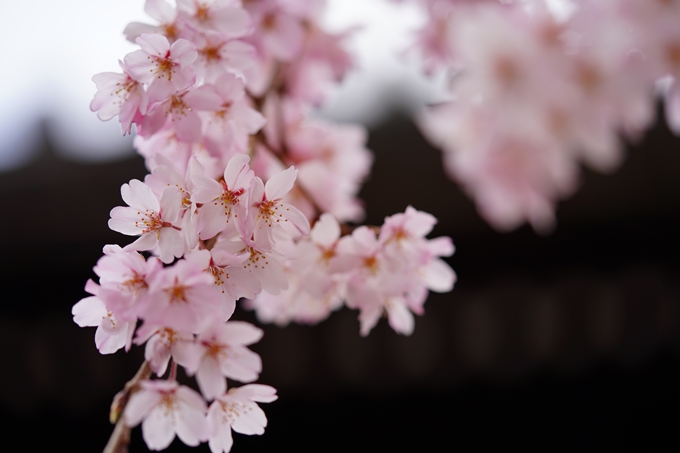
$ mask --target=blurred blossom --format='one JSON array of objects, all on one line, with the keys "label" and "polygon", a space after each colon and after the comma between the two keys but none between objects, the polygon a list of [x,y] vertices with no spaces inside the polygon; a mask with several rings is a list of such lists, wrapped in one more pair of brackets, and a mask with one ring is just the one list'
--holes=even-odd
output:
[{"label": "blurred blossom", "polygon": [[[141,0],[108,0],[96,2],[72,0],[64,4],[41,0],[31,2],[1,2],[0,7],[0,47],[4,61],[0,71],[0,149],[0,172],[17,167],[29,160],[39,147],[41,121],[45,119],[50,140],[59,153],[73,159],[92,161],[108,160],[132,154],[131,137],[121,137],[120,126],[116,121],[100,122],[88,107],[97,89],[91,79],[92,75],[107,71],[120,72],[116,58],[137,48],[124,38],[123,31],[128,22],[149,22]],[[323,24],[329,31],[337,32],[355,26],[359,29],[348,41],[348,47],[358,55],[357,70],[350,74],[321,112],[322,116],[337,120],[359,122],[370,125],[380,122],[396,107],[413,111],[432,98],[434,84],[421,74],[417,64],[406,64],[409,59],[403,52],[410,44],[412,33],[425,19],[416,4],[394,5],[385,0],[353,1],[329,0]]]}]

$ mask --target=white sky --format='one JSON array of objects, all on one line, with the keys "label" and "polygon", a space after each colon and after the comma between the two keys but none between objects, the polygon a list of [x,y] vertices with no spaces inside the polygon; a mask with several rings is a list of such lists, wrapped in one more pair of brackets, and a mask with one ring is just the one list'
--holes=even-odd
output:
[{"label": "white sky", "polygon": [[[150,22],[143,12],[144,0],[32,0],[32,1],[0,1],[0,55],[4,56],[0,70],[0,171],[18,166],[30,158],[35,147],[36,130],[39,119],[49,117],[52,125],[50,135],[61,153],[78,159],[95,160],[117,158],[130,149],[130,137],[122,138],[116,119],[103,124],[88,108],[95,91],[92,75],[106,71],[120,71],[116,61],[137,47],[124,39],[122,32],[126,24],[132,21]],[[328,0],[327,27],[332,30],[340,30],[353,25],[363,26],[349,45],[358,53],[359,71],[350,76],[322,113],[337,120],[376,124],[390,106],[385,100],[413,109],[434,94],[433,84],[421,77],[416,64],[405,65],[405,60],[416,61],[399,55],[408,47],[410,34],[422,20],[419,10],[411,5],[395,5],[383,0]],[[392,93],[401,93],[399,98]]]}]

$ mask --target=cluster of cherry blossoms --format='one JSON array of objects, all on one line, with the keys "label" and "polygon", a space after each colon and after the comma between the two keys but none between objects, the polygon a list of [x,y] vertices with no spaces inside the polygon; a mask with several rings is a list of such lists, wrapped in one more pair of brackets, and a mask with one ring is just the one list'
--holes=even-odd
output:
[{"label": "cluster of cherry blossoms", "polygon": [[[95,343],[102,355],[144,344],[146,363],[115,400],[111,418],[118,423],[109,444],[113,449],[127,442],[124,432],[141,423],[144,442],[153,450],[165,449],[176,437],[191,446],[207,441],[213,453],[230,451],[233,431],[245,434],[262,434],[268,420],[256,403],[276,400],[276,390],[256,383],[262,368],[261,358],[247,347],[260,340],[263,331],[248,323],[231,319],[240,298],[264,322],[318,323],[344,304],[359,311],[360,333],[366,336],[383,315],[397,332],[407,335],[414,329],[413,313],[421,315],[428,291],[450,292],[456,275],[442,259],[455,251],[449,238],[426,239],[437,219],[413,208],[387,218],[381,227],[351,227],[341,222],[359,222],[365,213],[356,195],[372,164],[364,130],[360,126],[336,124],[308,116],[352,66],[352,56],[342,47],[346,35],[323,32],[318,23],[324,0],[177,0],[175,7],[164,0],[146,0],[145,10],[156,24],[131,23],[125,30],[126,37],[140,46],[120,61],[121,73],[100,73],[93,78],[98,90],[90,106],[103,121],[118,117],[124,135],[136,129],[135,145],[150,172],[143,181],[133,179],[120,188],[125,205],[111,209],[109,228],[136,239],[124,246],[108,245],[93,270],[100,280],[86,282],[89,295],[72,308],[75,323],[96,328]],[[195,378],[199,392],[176,382],[178,365]],[[247,384],[231,388],[231,380]]]},{"label": "cluster of cherry blossoms", "polygon": [[412,0],[421,4],[429,19],[415,37],[427,72],[449,71],[450,75],[450,100],[428,110],[419,118],[422,129],[432,141],[443,148],[445,168],[474,198],[482,216],[499,229],[512,229],[526,221],[539,231],[553,224],[556,201],[575,192],[579,181],[579,164],[584,163],[600,171],[614,170],[623,158],[621,135],[630,141],[638,138],[654,120],[658,95],[664,99],[667,122],[675,133],[680,133],[680,89],[676,80],[680,73],[680,1],[676,0],[477,0]]}]

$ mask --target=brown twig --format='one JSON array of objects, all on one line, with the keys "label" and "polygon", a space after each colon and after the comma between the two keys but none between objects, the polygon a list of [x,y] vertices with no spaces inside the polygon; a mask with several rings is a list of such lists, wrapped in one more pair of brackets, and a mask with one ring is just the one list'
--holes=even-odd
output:
[{"label": "brown twig", "polygon": [[127,447],[130,441],[130,429],[125,423],[123,413],[131,395],[139,390],[139,385],[140,381],[148,379],[151,374],[151,369],[148,362],[144,361],[140,368],[132,379],[126,383],[123,389],[115,396],[111,406],[109,417],[111,423],[115,423],[115,427],[102,453],[127,453]]}]

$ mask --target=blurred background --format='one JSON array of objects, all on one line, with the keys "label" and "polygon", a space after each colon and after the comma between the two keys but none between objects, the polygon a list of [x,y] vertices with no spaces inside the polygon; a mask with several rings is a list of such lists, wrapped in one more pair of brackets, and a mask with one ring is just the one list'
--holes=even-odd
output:
[{"label": "blurred background", "polygon": [[[496,233],[480,219],[469,199],[443,174],[439,153],[425,142],[409,118],[419,107],[438,98],[437,82],[422,79],[412,57],[403,52],[421,18],[410,6],[389,7],[379,0],[349,2],[331,1],[327,26],[339,30],[350,25],[364,25],[350,44],[357,50],[359,71],[347,79],[321,114],[334,120],[360,122],[370,128],[369,148],[375,153],[375,168],[363,191],[369,224],[381,224],[385,216],[403,211],[408,204],[440,218],[432,236],[451,235],[458,251],[449,261],[460,279],[451,294],[431,295],[411,337],[398,336],[382,321],[367,338],[360,338],[357,312],[343,309],[318,326],[264,326],[266,336],[252,348],[262,356],[264,369],[259,382],[277,387],[281,399],[264,407],[270,422],[264,437],[235,436],[234,452],[284,450],[309,451],[428,451],[515,447],[543,451],[592,451],[613,450],[676,451],[680,370],[680,141],[661,122],[628,149],[628,159],[613,176],[584,172],[580,192],[559,206],[557,230],[542,238],[526,227],[509,234]],[[116,60],[135,48],[120,35],[127,21],[144,20],[142,0],[0,3],[0,159],[0,190],[9,207],[0,217],[0,414],[3,430],[26,451],[65,448],[73,452],[101,451],[113,427],[108,422],[108,404],[143,361],[141,348],[102,357],[94,347],[94,329],[81,329],[72,322],[70,307],[87,294],[82,290],[105,243],[124,243],[127,239],[107,229],[110,208],[120,205],[120,184],[147,174],[142,160],[133,153],[130,138],[121,137],[117,122],[100,123],[87,107],[94,93],[93,74],[116,69]],[[135,429],[131,451],[146,451],[139,429]],[[238,310],[235,318],[256,322],[252,313]],[[176,440],[169,451],[185,451]]]}]

